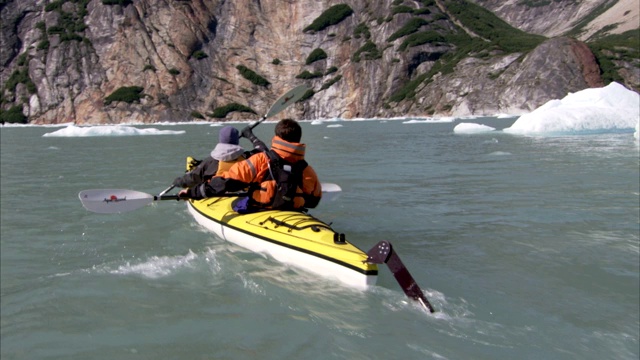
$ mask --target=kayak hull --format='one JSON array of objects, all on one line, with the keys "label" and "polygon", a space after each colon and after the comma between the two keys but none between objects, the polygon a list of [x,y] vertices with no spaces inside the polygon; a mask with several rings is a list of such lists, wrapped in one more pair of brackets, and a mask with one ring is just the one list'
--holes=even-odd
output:
[{"label": "kayak hull", "polygon": [[316,274],[326,278],[335,279],[350,287],[363,290],[376,284],[378,269],[377,265],[367,261],[368,255],[347,241],[325,223],[306,213],[294,211],[267,210],[249,214],[237,214],[232,207],[235,197],[222,197],[199,200],[188,200],[188,210],[198,223],[221,238],[242,247],[258,253],[265,254],[279,261]]}]

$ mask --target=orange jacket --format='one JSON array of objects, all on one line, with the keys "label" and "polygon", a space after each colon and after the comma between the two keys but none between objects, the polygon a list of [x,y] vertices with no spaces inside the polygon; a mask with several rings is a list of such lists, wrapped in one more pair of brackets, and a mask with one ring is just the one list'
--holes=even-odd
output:
[{"label": "orange jacket", "polygon": [[[251,195],[252,199],[263,207],[268,208],[276,193],[276,184],[274,180],[266,180],[269,170],[269,158],[266,153],[260,152],[243,161],[236,163],[226,172],[222,174],[223,182],[219,179],[212,179],[211,187],[218,193],[222,190],[220,186],[224,182],[224,191],[234,191],[250,184],[259,184]],[[321,186],[315,171],[310,165],[304,169],[302,176],[302,186],[297,188],[297,193],[301,196],[296,196],[294,202],[294,208],[306,207],[311,208],[316,207],[322,195]],[[290,143],[274,135],[271,147],[280,157],[292,164],[304,159],[306,145],[299,143]],[[203,191],[203,196],[210,194],[210,191]],[[235,185],[229,186],[230,182]]]}]

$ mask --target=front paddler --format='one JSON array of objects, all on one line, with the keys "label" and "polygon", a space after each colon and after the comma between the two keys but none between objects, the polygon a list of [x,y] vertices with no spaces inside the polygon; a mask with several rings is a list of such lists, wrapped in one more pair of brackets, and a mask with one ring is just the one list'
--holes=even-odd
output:
[{"label": "front paddler", "polygon": [[[229,170],[205,183],[180,191],[178,196],[184,199],[188,198],[197,200],[222,194],[248,190],[249,196],[237,202],[234,206],[235,210],[242,213],[265,209],[271,209],[290,210],[316,207],[321,199],[322,191],[316,172],[304,159],[306,147],[301,141],[302,131],[300,125],[293,119],[283,119],[275,126],[275,135],[272,139],[271,149],[266,151],[255,154],[245,160],[232,165]],[[242,136],[247,138],[254,144],[259,141],[248,126],[242,131]]]}]

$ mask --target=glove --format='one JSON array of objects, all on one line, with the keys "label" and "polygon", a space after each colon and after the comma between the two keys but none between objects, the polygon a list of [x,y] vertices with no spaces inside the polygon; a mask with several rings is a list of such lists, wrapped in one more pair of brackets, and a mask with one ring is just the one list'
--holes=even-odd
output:
[{"label": "glove", "polygon": [[176,187],[184,188],[185,187],[182,180],[182,177],[178,177],[173,181],[172,185]]},{"label": "glove", "polygon": [[241,135],[243,137],[244,137],[253,142],[253,139],[257,137],[252,133],[252,130],[250,126],[247,126],[242,130]]},{"label": "glove", "polygon": [[247,126],[242,130],[241,134],[243,138],[244,137],[248,139],[252,144],[257,152],[262,152],[268,150],[266,144],[256,137],[252,132],[251,126]]},{"label": "glove", "polygon": [[255,138],[252,142],[254,149],[255,152],[263,152],[268,150],[266,144],[257,138]]}]

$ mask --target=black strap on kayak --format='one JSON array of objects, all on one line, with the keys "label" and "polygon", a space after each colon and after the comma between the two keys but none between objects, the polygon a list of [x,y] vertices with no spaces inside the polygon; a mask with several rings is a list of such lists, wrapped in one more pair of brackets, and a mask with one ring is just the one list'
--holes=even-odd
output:
[{"label": "black strap on kayak", "polygon": [[294,230],[302,230],[307,228],[311,228],[314,232],[318,232],[320,228],[325,228],[329,230],[334,230],[328,225],[323,223],[318,220],[317,222],[313,222],[313,224],[309,224],[301,226],[299,225],[309,220],[301,220],[296,223],[292,224],[287,223],[285,218],[284,222],[273,217],[269,217],[259,224],[262,225],[267,221],[269,221],[276,225],[276,227],[281,226],[288,228],[290,232]]},{"label": "black strap on kayak", "polygon": [[436,311],[435,310],[426,298],[421,290],[399,257],[394,251],[390,243],[386,241],[380,241],[367,252],[368,257],[367,261],[373,263],[379,264],[386,263],[392,273],[407,296],[419,302],[421,305],[432,313]]}]

